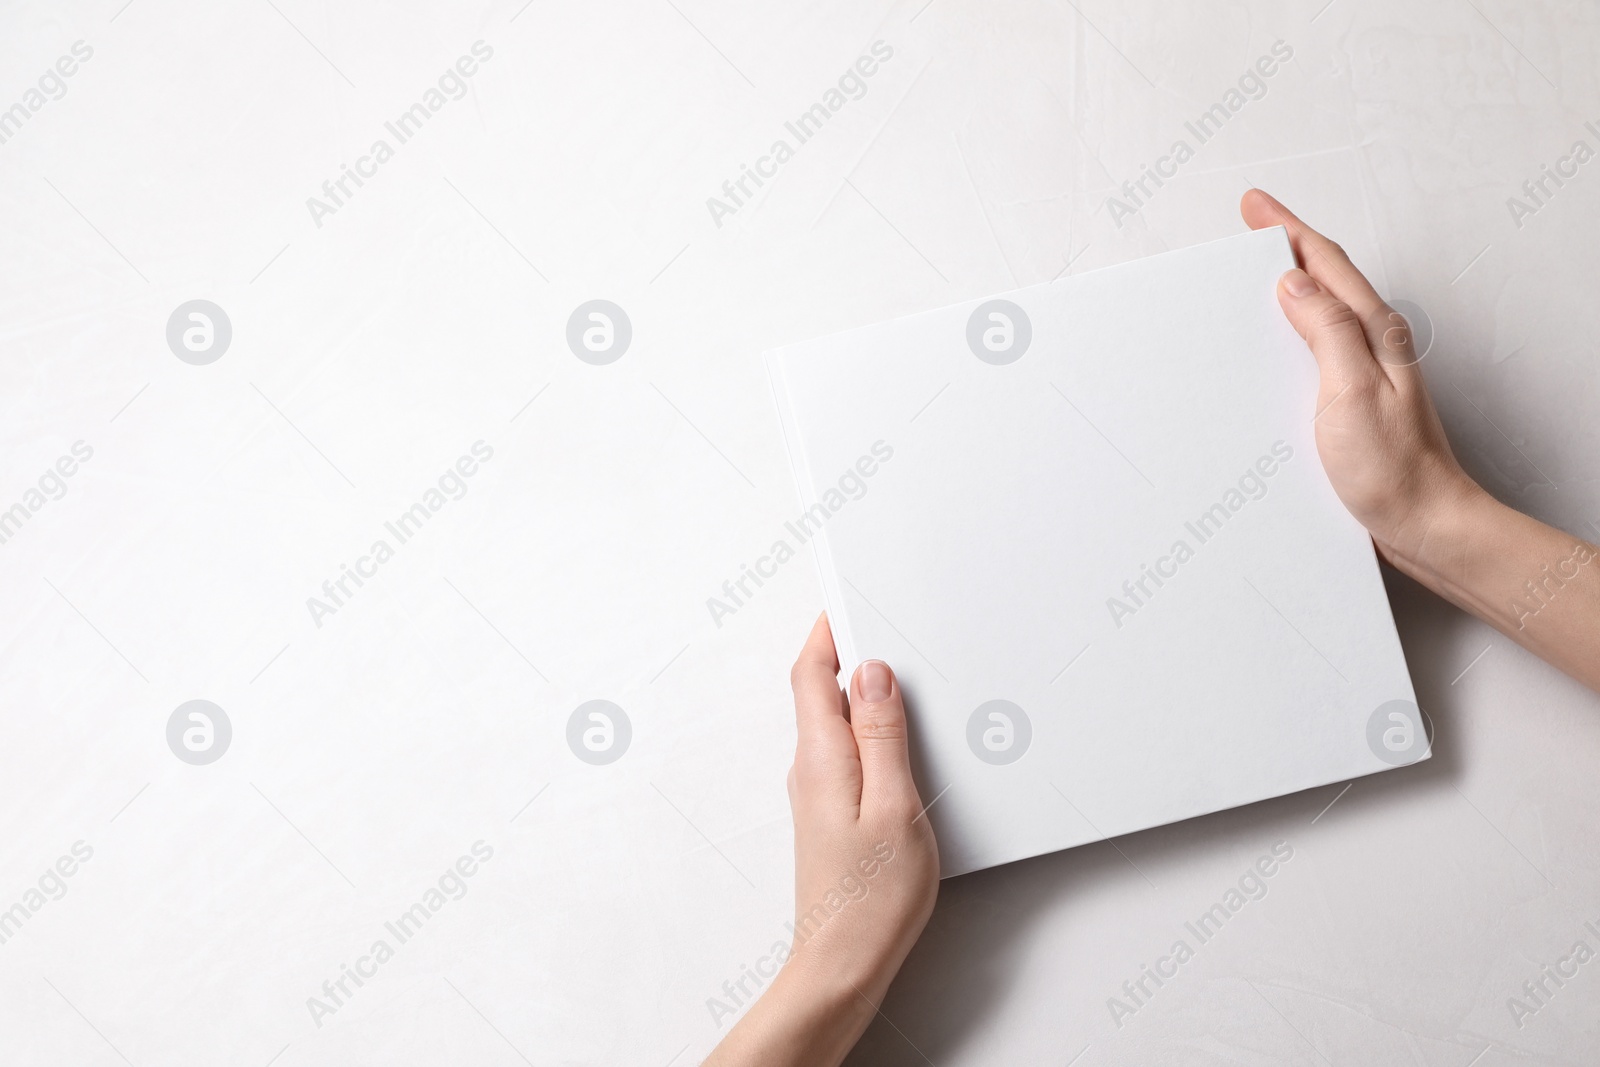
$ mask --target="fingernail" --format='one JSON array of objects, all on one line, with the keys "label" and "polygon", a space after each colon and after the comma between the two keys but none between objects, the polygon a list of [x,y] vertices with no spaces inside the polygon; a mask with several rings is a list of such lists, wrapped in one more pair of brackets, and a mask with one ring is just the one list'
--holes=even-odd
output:
[{"label": "fingernail", "polygon": [[1282,280],[1285,287],[1291,294],[1297,297],[1305,297],[1316,294],[1320,288],[1317,282],[1309,274],[1297,268],[1285,273]]},{"label": "fingernail", "polygon": [[863,663],[858,670],[858,686],[862,698],[869,703],[881,702],[889,699],[892,693],[893,677],[890,669],[883,661],[869,660]]}]

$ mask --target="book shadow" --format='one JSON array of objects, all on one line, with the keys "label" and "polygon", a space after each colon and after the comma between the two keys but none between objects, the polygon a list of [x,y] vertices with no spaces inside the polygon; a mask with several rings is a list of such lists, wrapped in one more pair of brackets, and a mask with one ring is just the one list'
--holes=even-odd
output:
[{"label": "book shadow", "polygon": [[[1139,867],[1156,875],[1202,857],[1227,841],[1299,840],[1311,832],[1343,787],[1331,785],[1136,833],[1108,842],[1096,843],[946,880],[930,923],[907,960],[876,1017],[845,1062],[848,1067],[894,1067],[943,1063],[971,1050],[1023,975],[1012,962],[1028,951],[1047,915],[1072,911],[1075,887],[1117,880],[1145,890],[1144,877],[1121,852],[1137,857]],[[1383,807],[1414,791],[1450,790],[1462,775],[1462,747],[1450,724],[1462,695],[1452,684],[1461,668],[1458,636],[1473,621],[1385,566],[1384,574],[1419,703],[1430,729],[1431,758],[1415,765],[1357,779],[1361,803]],[[1083,1017],[1105,1010],[1102,1003],[1062,1004],[1063,1012]],[[1065,1063],[1083,1046],[1056,1049]]]}]

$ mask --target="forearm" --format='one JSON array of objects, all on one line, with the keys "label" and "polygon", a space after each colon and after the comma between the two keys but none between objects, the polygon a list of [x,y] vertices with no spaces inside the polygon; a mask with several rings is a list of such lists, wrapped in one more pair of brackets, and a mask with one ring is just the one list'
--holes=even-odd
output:
[{"label": "forearm", "polygon": [[851,988],[825,989],[792,966],[786,966],[767,990],[712,1053],[702,1067],[838,1067],[870,1022],[875,1012],[872,1002]]},{"label": "forearm", "polygon": [[1600,548],[1502,505],[1480,489],[1436,511],[1417,547],[1407,553],[1385,552],[1400,570],[1594,689],[1600,690]]}]

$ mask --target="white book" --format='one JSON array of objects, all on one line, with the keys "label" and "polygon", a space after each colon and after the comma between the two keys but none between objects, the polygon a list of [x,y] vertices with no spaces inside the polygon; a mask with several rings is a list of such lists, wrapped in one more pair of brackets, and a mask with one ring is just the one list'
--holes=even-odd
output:
[{"label": "white book", "polygon": [[1369,536],[1336,499],[1314,448],[1317,367],[1279,308],[1274,286],[1294,261],[1284,230],[1273,228],[792,345],[766,355],[803,511],[788,529],[814,549],[842,669],[879,657],[894,666],[909,707],[914,774],[937,835],[946,877],[1372,773],[1427,758],[1428,743]]}]

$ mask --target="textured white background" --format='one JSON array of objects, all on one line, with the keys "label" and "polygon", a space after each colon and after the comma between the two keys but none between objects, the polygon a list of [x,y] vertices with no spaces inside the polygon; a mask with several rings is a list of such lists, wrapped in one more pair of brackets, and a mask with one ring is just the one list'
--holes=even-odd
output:
[{"label": "textured white background", "polygon": [[[1423,366],[1463,462],[1500,498],[1575,532],[1600,516],[1595,423],[1600,160],[1518,229],[1505,200],[1600,123],[1600,11],[1581,0],[1162,4],[1056,0],[753,4],[700,0],[465,5],[113,2],[6,5],[0,16],[0,109],[82,39],[94,56],[0,151],[0,508],[13,504],[76,439],[95,455],[0,551],[0,909],[81,839],[95,854],[0,950],[0,1061],[9,1064],[691,1064],[720,1037],[705,1002],[785,932],[793,861],[783,780],[793,742],[786,669],[821,600],[810,560],[798,559],[718,629],[704,601],[776,537],[795,500],[758,352],[775,344],[1235,233],[1237,197],[1251,182],[1271,189],[1345,244],[1380,286],[1427,309],[1438,339]],[[1600,960],[1518,1028],[1505,1002],[1600,920],[1600,857],[1594,843],[1600,700],[1393,574],[1389,587],[1421,701],[1437,723],[1436,758],[1417,768],[1331,788],[955,880],[854,1063],[955,1064],[1581,1064],[1600,1042]],[[1295,58],[1136,218],[1117,228],[1104,203],[1281,38]],[[895,56],[750,204],[718,229],[704,203],[880,38]],[[344,609],[315,628],[304,603],[480,438],[495,457]],[[1276,841],[1296,854],[1253,902],[1119,1030],[1105,1005]],[[316,227],[304,203],[481,38],[494,57],[345,207]],[[480,838],[495,856],[320,1029],[305,1003]],[[610,767],[585,766],[565,746],[567,715],[595,696],[617,701],[633,719],[633,747]],[[180,363],[163,339],[168,314],[195,297],[216,301],[233,320],[233,346],[212,366]],[[595,296],[629,311],[633,347],[610,367],[584,365],[564,345],[567,315]],[[192,768],[166,748],[167,716],[193,697],[227,709],[235,739],[219,763]]]}]

